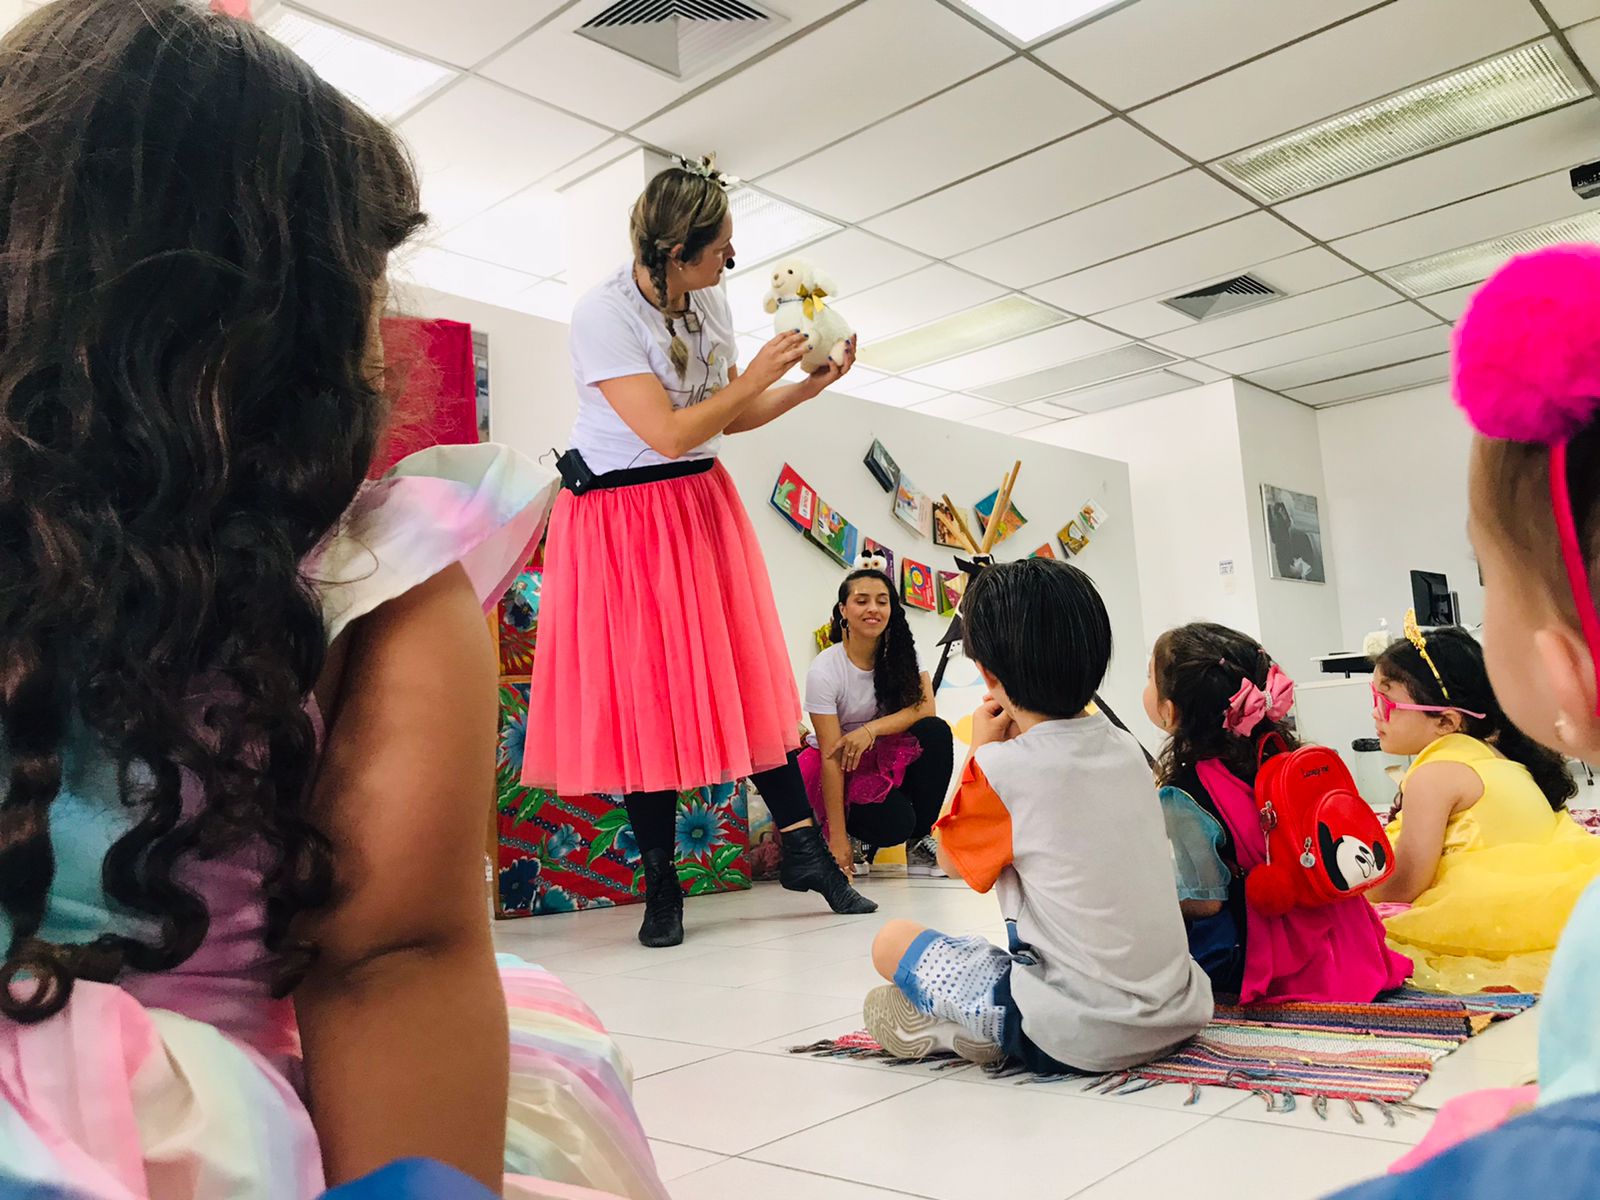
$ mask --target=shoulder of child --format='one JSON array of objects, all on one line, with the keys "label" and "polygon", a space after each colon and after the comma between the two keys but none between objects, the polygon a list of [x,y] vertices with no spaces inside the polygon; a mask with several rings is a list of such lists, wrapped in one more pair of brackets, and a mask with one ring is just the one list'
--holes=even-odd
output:
[{"label": "shoulder of child", "polygon": [[1412,813],[1422,807],[1447,807],[1452,811],[1468,806],[1483,796],[1484,786],[1479,774],[1464,762],[1441,760],[1419,764],[1407,775],[1404,786],[1404,800],[1407,810]]}]

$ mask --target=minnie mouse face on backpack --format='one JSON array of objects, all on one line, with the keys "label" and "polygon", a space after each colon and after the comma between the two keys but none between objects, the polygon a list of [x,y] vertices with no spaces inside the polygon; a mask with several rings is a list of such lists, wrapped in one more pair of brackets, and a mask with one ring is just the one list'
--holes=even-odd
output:
[{"label": "minnie mouse face on backpack", "polygon": [[1319,822],[1318,830],[1322,862],[1331,882],[1339,891],[1350,892],[1379,879],[1385,872],[1389,855],[1388,847],[1383,843],[1366,843],[1348,833],[1336,839],[1328,825]]}]

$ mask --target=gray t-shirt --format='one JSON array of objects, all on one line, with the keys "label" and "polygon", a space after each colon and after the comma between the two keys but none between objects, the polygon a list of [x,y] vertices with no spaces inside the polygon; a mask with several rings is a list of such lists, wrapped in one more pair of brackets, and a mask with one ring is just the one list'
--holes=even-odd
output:
[{"label": "gray t-shirt", "polygon": [[1208,977],[1189,955],[1160,804],[1149,768],[1132,737],[1098,714],[1083,718],[1043,723],[1010,742],[985,745],[973,756],[949,814],[938,823],[942,844],[969,884],[981,892],[993,887],[1024,951],[1012,971],[1012,993],[1028,1036],[1051,1057],[1093,1072],[1118,1070],[1154,1059],[1202,1029],[1212,1018],[1213,998]]}]

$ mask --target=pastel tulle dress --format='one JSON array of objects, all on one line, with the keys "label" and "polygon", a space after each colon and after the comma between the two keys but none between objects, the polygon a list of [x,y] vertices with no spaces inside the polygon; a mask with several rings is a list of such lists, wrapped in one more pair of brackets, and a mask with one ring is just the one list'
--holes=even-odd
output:
[{"label": "pastel tulle dress", "polygon": [[[261,855],[247,848],[225,859],[187,863],[179,878],[206,899],[212,921],[202,946],[176,970],[154,974],[127,973],[114,985],[79,982],[61,1014],[32,1026],[0,1019],[0,1195],[34,1184],[89,1200],[301,1200],[324,1191],[319,1146],[302,1095],[299,1043],[291,1001],[270,998],[272,965],[263,948],[264,910]],[[552,474],[504,448],[487,446],[436,448],[411,457],[363,492],[307,573],[322,584],[330,635],[455,563],[462,563],[487,610],[511,581],[543,527],[556,489]],[[594,1014],[552,974],[516,959],[501,958],[502,976],[510,1015],[511,1096],[507,1157],[507,1196],[608,1196],[666,1200],[629,1096],[630,1069]],[[101,861],[133,819],[119,799],[115,771],[81,728],[63,749],[63,785],[50,813],[56,868],[40,937],[60,944],[82,943],[111,930],[150,937],[150,928],[106,897],[100,882]],[[185,806],[200,805],[198,789],[185,789]],[[9,921],[0,914],[0,939],[10,942]],[[0,748],[0,780],[11,767]]]},{"label": "pastel tulle dress", "polygon": [[[1415,760],[1406,777],[1433,762],[1460,762],[1476,772],[1484,785],[1483,796],[1469,808],[1452,816],[1447,824],[1443,851],[1432,885],[1408,908],[1385,918],[1390,943],[1415,961],[1416,985],[1440,992],[1465,993],[1488,989],[1541,992],[1554,949],[1581,894],[1600,874],[1600,839],[1588,833],[1565,812],[1553,811],[1526,768],[1497,754],[1487,743],[1459,733],[1436,740]],[[1404,811],[1387,830],[1398,851],[1404,845]]]}]

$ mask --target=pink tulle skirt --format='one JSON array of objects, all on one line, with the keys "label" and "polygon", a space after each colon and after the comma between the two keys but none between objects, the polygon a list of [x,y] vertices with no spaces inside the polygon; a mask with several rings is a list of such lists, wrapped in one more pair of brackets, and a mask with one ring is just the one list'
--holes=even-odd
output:
[{"label": "pink tulle skirt", "polygon": [[556,502],[548,533],[522,781],[566,795],[688,789],[730,781],[779,766],[799,744],[800,701],[766,568],[755,533],[730,477],[720,463],[704,474],[574,496],[564,491]]},{"label": "pink tulle skirt", "polygon": [[[908,733],[881,737],[865,751],[856,769],[846,777],[845,797],[846,809],[856,806],[882,803],[892,789],[902,784],[907,768],[919,758],[923,751],[922,744]],[[808,746],[801,751],[798,764],[816,821],[826,835],[828,827],[821,783],[822,757],[819,748]]]}]

